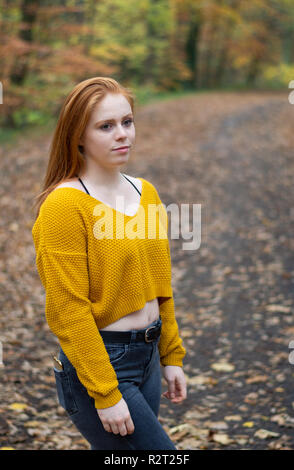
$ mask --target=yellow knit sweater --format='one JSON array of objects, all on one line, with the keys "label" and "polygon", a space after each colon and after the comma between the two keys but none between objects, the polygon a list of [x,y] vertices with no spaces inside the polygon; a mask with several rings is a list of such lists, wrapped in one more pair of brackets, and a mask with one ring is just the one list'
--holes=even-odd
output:
[{"label": "yellow knit sweater", "polygon": [[[114,405],[122,398],[115,371],[111,363],[99,330],[132,312],[143,308],[146,302],[158,297],[162,328],[159,344],[160,364],[182,366],[182,360],[186,353],[179,335],[178,327],[175,317],[173,295],[171,283],[171,260],[167,233],[168,223],[167,213],[154,186],[147,180],[139,178],[142,182],[142,190],[139,208],[134,216],[130,216],[103,203],[79,189],[68,187],[57,188],[48,195],[42,206],[32,229],[32,233],[36,251],[36,263],[39,275],[46,293],[46,319],[51,330],[57,337],[64,352],[74,367],[81,382],[86,388],[89,395],[94,398],[96,408],[106,408]],[[158,206],[160,210],[153,210]]]}]

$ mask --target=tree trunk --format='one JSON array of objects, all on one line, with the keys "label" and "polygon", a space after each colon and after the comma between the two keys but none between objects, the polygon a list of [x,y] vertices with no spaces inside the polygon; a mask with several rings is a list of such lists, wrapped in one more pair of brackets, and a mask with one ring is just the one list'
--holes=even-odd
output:
[{"label": "tree trunk", "polygon": [[256,78],[258,74],[259,62],[259,57],[255,56],[252,60],[250,64],[248,73],[247,74],[247,81],[246,79],[247,85],[252,86],[254,85]]},{"label": "tree trunk", "polygon": [[192,78],[187,82],[191,85],[197,88],[198,64],[198,47],[199,27],[199,23],[193,19],[190,24],[185,47],[187,60],[187,64],[191,72]]}]

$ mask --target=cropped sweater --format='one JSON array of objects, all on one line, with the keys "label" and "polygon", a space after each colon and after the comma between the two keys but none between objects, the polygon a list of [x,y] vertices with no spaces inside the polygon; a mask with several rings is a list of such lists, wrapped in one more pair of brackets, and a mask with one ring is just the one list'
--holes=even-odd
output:
[{"label": "cropped sweater", "polygon": [[168,225],[167,213],[154,186],[147,180],[139,178],[142,182],[142,190],[139,207],[135,215],[130,216],[105,204],[79,189],[70,187],[60,187],[51,192],[42,204],[37,218],[31,230],[36,252],[36,266],[46,294],[45,316],[50,329],[57,337],[64,352],[76,370],[79,379],[95,402],[95,407],[99,409],[112,406],[120,401],[122,395],[118,387],[118,381],[99,330],[130,313],[143,308],[146,302],[158,297],[162,328],[158,346],[161,366],[171,365],[182,366],[182,360],[186,353],[180,337],[174,310],[174,303],[171,282],[171,262],[169,244],[167,233]]}]

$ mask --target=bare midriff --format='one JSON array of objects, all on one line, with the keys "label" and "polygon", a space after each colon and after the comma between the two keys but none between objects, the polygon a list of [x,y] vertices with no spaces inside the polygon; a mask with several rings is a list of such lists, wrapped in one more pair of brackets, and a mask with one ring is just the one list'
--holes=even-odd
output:
[{"label": "bare midriff", "polygon": [[142,309],[133,312],[108,325],[104,328],[100,329],[101,332],[106,330],[111,331],[125,331],[141,329],[145,328],[153,322],[159,318],[159,309],[158,298],[156,298],[147,302]]}]

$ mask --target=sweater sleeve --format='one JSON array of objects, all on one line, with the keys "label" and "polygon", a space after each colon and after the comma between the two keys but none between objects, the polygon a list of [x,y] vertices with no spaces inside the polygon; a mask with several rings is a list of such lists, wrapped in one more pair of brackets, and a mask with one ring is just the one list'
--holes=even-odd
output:
[{"label": "sweater sleeve", "polygon": [[[162,300],[159,306],[161,319],[162,319],[162,329],[158,346],[160,357],[160,362],[162,366],[173,365],[183,367],[183,359],[186,354],[186,350],[183,346],[183,342],[179,335],[178,325],[175,317],[174,300],[173,296],[166,298],[161,298]],[[156,196],[156,205],[161,204],[161,220],[165,228],[166,232],[168,232],[168,219],[167,212],[160,198],[156,189],[154,187]],[[171,261],[169,241],[167,237],[167,250],[171,267]]]},{"label": "sweater sleeve", "polygon": [[74,367],[81,382],[86,388],[89,395],[94,398],[96,408],[100,409],[113,406],[123,397],[118,388],[118,381],[115,371],[110,362],[109,356],[92,314],[92,305],[89,299],[89,285],[86,231],[83,220],[78,208],[71,204],[62,207],[57,197],[51,197],[50,202],[46,200],[42,207],[41,224],[38,240],[34,239],[37,254],[36,263],[41,280],[46,292],[46,305],[45,309],[46,319],[51,330],[58,338],[64,352]]}]

